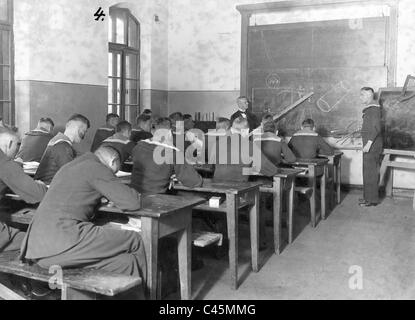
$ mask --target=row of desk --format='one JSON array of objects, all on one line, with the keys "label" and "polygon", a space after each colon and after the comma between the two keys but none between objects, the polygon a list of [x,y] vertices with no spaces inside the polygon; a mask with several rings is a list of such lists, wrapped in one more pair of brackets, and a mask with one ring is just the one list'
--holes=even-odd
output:
[{"label": "row of desk", "polygon": [[[318,159],[299,161],[293,165],[297,168],[281,168],[268,185],[262,182],[228,183],[219,183],[205,178],[202,188],[189,188],[179,184],[174,187],[179,192],[180,202],[177,196],[161,195],[149,195],[143,197],[143,205],[141,209],[135,212],[123,212],[114,206],[104,205],[98,210],[110,214],[123,214],[141,218],[141,232],[146,253],[148,270],[148,277],[146,283],[147,291],[150,299],[157,299],[157,288],[158,244],[160,239],[166,236],[175,235],[178,239],[177,243],[181,298],[186,300],[191,298],[191,249],[192,243],[191,232],[192,210],[201,207],[210,211],[220,211],[226,214],[229,245],[230,282],[233,289],[238,289],[238,214],[242,198],[249,202],[251,253],[252,271],[259,272],[259,197],[261,192],[273,194],[274,236],[274,246],[276,254],[280,254],[283,242],[281,226],[282,212],[282,201],[284,193],[288,193],[289,243],[292,242],[292,234],[294,203],[293,199],[296,177],[302,177],[308,179],[310,187],[314,189],[311,201],[316,202],[317,180],[320,180],[321,190],[321,217],[325,220],[326,212],[326,199],[325,195],[327,177],[331,175],[336,186],[337,196],[337,202],[340,202],[341,152],[327,159]],[[223,195],[226,199],[225,204],[218,209],[209,208],[205,205],[206,197],[211,195]],[[28,224],[31,220],[29,214],[18,214],[11,217],[13,222]],[[121,177],[123,183],[129,183],[129,177]],[[253,172],[252,176],[259,176]],[[20,200],[14,196],[14,200]]]}]

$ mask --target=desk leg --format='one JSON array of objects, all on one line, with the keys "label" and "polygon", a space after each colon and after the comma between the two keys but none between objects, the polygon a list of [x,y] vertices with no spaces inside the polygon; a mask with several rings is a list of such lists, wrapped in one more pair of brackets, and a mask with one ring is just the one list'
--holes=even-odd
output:
[{"label": "desk leg", "polygon": [[313,191],[310,200],[311,221],[311,224],[314,229],[316,226],[316,183],[315,170],[314,166],[309,166],[308,171],[309,169],[309,184]]},{"label": "desk leg", "polygon": [[226,198],[227,204],[227,224],[229,244],[229,261],[231,280],[231,288],[236,290],[238,286],[238,224],[238,215],[239,199],[237,195],[231,194],[227,194]]},{"label": "desk leg", "polygon": [[328,173],[328,169],[327,165],[325,165],[323,170],[323,174],[321,177],[320,187],[321,189],[321,215],[323,220],[327,219],[326,218],[326,178]]},{"label": "desk leg", "polygon": [[191,259],[192,237],[192,211],[187,210],[186,215],[186,228],[178,234],[178,258],[179,274],[181,294],[181,300],[191,300]]},{"label": "desk leg", "polygon": [[158,221],[154,219],[146,217],[141,217],[142,225],[142,236],[146,255],[147,263],[147,270],[146,293],[150,300],[157,300],[158,266],[158,242],[159,238]]},{"label": "desk leg", "polygon": [[386,185],[386,196],[389,197],[393,197],[393,188],[394,172],[394,168],[390,167],[389,170],[388,177]]},{"label": "desk leg", "polygon": [[251,254],[252,268],[254,272],[258,272],[259,268],[258,258],[259,254],[259,197],[259,190],[252,192],[250,192],[252,196],[249,197],[254,199],[254,204],[250,210],[250,232],[251,250]]},{"label": "desk leg", "polygon": [[281,178],[277,177],[274,177],[273,188],[273,212],[274,218],[273,216],[274,224],[274,249],[276,254],[279,255],[281,252],[282,239],[281,218],[281,214],[282,208],[281,204],[282,194],[282,187]]},{"label": "desk leg", "polygon": [[336,175],[337,180],[336,178],[337,195],[337,204],[340,204],[341,202],[341,160],[339,160],[339,164],[338,162],[336,169],[337,174]]},{"label": "desk leg", "polygon": [[291,244],[293,241],[293,231],[294,223],[293,219],[294,207],[293,208],[294,202],[294,190],[295,178],[291,178],[286,181],[289,187],[288,191],[287,204],[288,216],[289,230],[289,243]]}]

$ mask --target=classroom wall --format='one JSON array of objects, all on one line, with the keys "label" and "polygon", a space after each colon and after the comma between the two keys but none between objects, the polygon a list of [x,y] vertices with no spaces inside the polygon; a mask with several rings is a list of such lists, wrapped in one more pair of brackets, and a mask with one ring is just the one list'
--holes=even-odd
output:
[{"label": "classroom wall", "polygon": [[[235,106],[235,98],[239,95],[240,83],[240,46],[241,28],[240,13],[235,9],[237,5],[261,2],[274,2],[276,1],[228,0],[206,0],[196,6],[192,0],[182,0],[169,2],[169,113],[177,111],[184,111],[192,114],[197,111],[214,112],[221,116],[228,116],[234,112]],[[387,12],[382,8],[357,5],[349,9],[339,8],[328,8],[312,10],[293,10],[289,12],[270,15],[258,15],[251,18],[251,23],[282,23],[325,20],[330,19],[358,18],[366,16],[377,16]],[[401,0],[399,14],[397,84],[402,86],[407,74],[415,74],[415,46],[413,17],[415,16],[415,1],[407,0]],[[343,179],[347,184],[362,185],[361,171],[362,151],[352,150],[345,150]],[[395,173],[397,187],[412,188],[415,184],[415,175],[399,171]]]},{"label": "classroom wall", "polygon": [[[81,152],[88,150],[96,129],[104,123],[107,110],[108,40],[108,18],[103,21],[95,21],[94,14],[101,6],[108,17],[109,7],[116,4],[120,6],[128,7],[140,22],[142,31],[141,44],[141,82],[142,108],[154,108],[160,113],[167,114],[167,29],[168,15],[167,8],[161,0],[148,0],[130,3],[106,0],[15,0],[14,11],[16,101],[16,124],[22,134],[34,127],[41,116],[52,116],[58,128],[62,129],[68,117],[76,112],[85,114],[90,119],[92,126],[87,135],[85,141],[78,147]],[[155,24],[154,13],[159,14],[161,23]],[[166,61],[160,65],[158,61]]]}]

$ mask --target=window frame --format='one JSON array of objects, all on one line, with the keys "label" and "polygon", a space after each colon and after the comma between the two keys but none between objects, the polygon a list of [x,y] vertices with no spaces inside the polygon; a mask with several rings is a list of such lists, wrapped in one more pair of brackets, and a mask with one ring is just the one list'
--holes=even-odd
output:
[{"label": "window frame", "polygon": [[[112,96],[112,104],[109,100],[107,104],[109,111],[117,113],[117,106],[121,107],[119,114],[122,120],[123,119],[131,120],[133,113],[140,113],[140,74],[141,66],[140,59],[141,37],[141,26],[138,20],[131,14],[130,10],[125,8],[111,7],[110,10],[110,18],[112,21],[112,29],[110,30],[109,45],[109,49],[108,54],[121,54],[121,70],[120,77],[114,74],[118,62],[113,59],[112,64],[114,65],[108,67],[112,69],[112,75],[108,75],[108,82],[112,79],[120,79],[120,102],[116,98],[117,94],[114,90],[111,92]],[[126,63],[128,55],[136,55],[137,59],[137,73],[136,78],[127,78]],[[126,104],[126,100],[128,92],[127,83],[129,81],[136,81],[136,104]],[[124,20],[124,36],[123,43],[116,43],[116,30],[117,26],[116,19],[121,16]],[[135,23],[137,32],[136,35],[136,47],[129,47],[130,37],[130,20]],[[135,112],[130,108],[136,108]]]},{"label": "window frame", "polygon": [[[9,67],[9,91],[10,95],[7,100],[0,96],[0,102],[9,104],[9,108],[6,112],[3,107],[3,114],[0,114],[3,118],[4,123],[13,126],[15,125],[15,80],[14,73],[15,69],[14,60],[14,47],[13,18],[13,0],[7,0],[7,20],[0,20],[0,30],[3,31],[9,32],[9,42],[8,46],[9,54],[9,64],[0,64],[1,72],[3,72],[3,67]],[[1,86],[3,86],[3,78],[1,74]]]}]

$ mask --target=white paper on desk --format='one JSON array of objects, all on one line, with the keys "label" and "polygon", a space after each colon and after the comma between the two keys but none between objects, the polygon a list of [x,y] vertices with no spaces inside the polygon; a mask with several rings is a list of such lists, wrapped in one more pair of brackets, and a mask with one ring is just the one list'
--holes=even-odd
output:
[{"label": "white paper on desk", "polygon": [[37,169],[39,166],[39,162],[24,162],[23,165],[24,170],[30,170]]},{"label": "white paper on desk", "polygon": [[130,218],[129,216],[129,222],[126,224],[115,222],[110,222],[111,225],[119,227],[122,230],[132,231],[140,233],[141,231],[141,219],[134,218]]},{"label": "white paper on desk", "polygon": [[131,176],[131,173],[122,171],[118,171],[116,174],[117,177],[119,178]]}]

